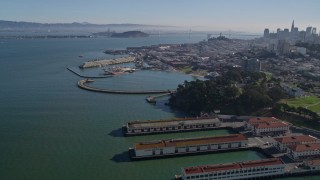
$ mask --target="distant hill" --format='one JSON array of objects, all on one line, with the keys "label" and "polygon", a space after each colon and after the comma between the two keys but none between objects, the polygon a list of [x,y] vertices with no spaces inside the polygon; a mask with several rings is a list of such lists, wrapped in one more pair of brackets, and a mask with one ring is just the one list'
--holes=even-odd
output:
[{"label": "distant hill", "polygon": [[128,31],[120,33],[113,32],[107,31],[108,32],[103,32],[93,33],[94,36],[104,36],[120,38],[131,38],[148,37],[149,35],[149,34],[139,31]]},{"label": "distant hill", "polygon": [[8,21],[0,20],[0,28],[54,28],[71,27],[75,28],[84,27],[124,27],[122,26],[131,27],[148,27],[151,25],[132,24],[93,24],[85,22],[83,23],[74,22],[72,23],[44,23],[26,22]]},{"label": "distant hill", "polygon": [[[167,26],[144,25],[142,24],[128,24],[130,23],[122,24],[93,24],[85,22],[83,23],[73,22],[75,23],[44,23],[24,22],[8,21],[0,20],[0,36],[18,36],[25,35],[29,36],[40,35],[84,35],[89,36],[93,34],[91,33],[98,32],[124,32],[133,30],[140,31],[148,32],[151,34],[156,34],[160,31],[163,31],[175,29],[177,27]],[[129,34],[127,35],[131,37],[135,35],[138,37],[146,36],[145,35],[138,33]],[[126,36],[126,34],[115,34],[115,36]]]},{"label": "distant hill", "polygon": [[140,31],[126,31],[128,32],[119,33],[115,33],[111,35],[111,37],[124,38],[132,38],[143,37],[147,37],[150,35]]}]

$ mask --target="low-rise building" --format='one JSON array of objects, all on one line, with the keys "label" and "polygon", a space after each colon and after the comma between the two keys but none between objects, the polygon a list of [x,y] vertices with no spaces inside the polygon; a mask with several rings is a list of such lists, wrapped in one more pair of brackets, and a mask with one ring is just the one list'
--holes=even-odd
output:
[{"label": "low-rise building", "polygon": [[307,167],[312,171],[319,171],[320,169],[320,159],[313,159],[312,160],[308,160],[304,161],[303,165]]},{"label": "low-rise building", "polygon": [[253,131],[255,125],[264,123],[268,123],[279,122],[279,120],[273,117],[253,117],[255,118],[251,118],[247,121],[245,127],[246,125],[246,129]]},{"label": "low-rise building", "polygon": [[287,147],[299,144],[308,144],[319,143],[319,139],[310,135],[296,135],[292,136],[287,136],[274,138],[276,143],[275,146],[278,150],[283,151],[287,151]]},{"label": "low-rise building", "polygon": [[274,136],[285,135],[290,132],[288,123],[282,122],[273,122],[271,123],[266,123],[256,124],[254,127],[253,133],[258,136]]},{"label": "low-rise building", "polygon": [[188,180],[190,179],[195,180],[214,180],[218,179],[229,180],[248,179],[259,178],[271,178],[276,177],[285,173],[285,165],[280,159],[276,158],[270,158],[272,159],[267,159],[252,161],[233,163],[220,164],[203,166],[189,167],[182,168],[182,180]]},{"label": "low-rise building", "polygon": [[178,139],[164,140],[149,142],[142,142],[134,144],[133,151],[134,149],[134,154],[132,154],[132,158],[144,158],[162,156],[166,156],[183,154],[187,154],[203,152],[216,151],[231,149],[237,149],[247,147],[248,139],[242,134],[235,134],[231,135],[219,136],[210,137],[198,138]]},{"label": "low-rise building", "polygon": [[292,158],[294,160],[301,160],[315,158],[320,157],[320,144],[295,144],[297,145],[288,146],[287,150],[288,154],[288,156]]}]

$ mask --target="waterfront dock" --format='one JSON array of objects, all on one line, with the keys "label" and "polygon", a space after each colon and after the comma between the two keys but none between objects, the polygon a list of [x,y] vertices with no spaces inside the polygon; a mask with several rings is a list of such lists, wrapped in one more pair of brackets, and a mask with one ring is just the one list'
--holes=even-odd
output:
[{"label": "waterfront dock", "polygon": [[155,96],[148,96],[146,99],[147,102],[150,103],[156,103],[156,99],[161,97],[170,95],[172,93],[164,93],[166,94],[162,94]]},{"label": "waterfront dock", "polygon": [[131,56],[127,56],[129,57],[123,57],[115,59],[108,59],[96,60],[88,61],[84,63],[79,67],[81,68],[87,68],[102,67],[110,65],[120,64],[133,62],[135,61],[135,57]]},{"label": "waterfront dock", "polygon": [[135,91],[125,90],[117,90],[105,89],[92,87],[87,85],[87,83],[93,82],[95,80],[84,79],[79,81],[78,82],[77,84],[79,88],[91,91],[98,92],[106,93],[121,94],[157,94],[166,93],[170,93],[173,91],[169,90],[140,90]]},{"label": "waterfront dock", "polygon": [[231,134],[233,135],[217,136],[210,137],[192,138],[174,139],[144,142],[135,143],[133,147],[129,149],[129,153],[132,160],[143,159],[148,159],[169,157],[182,156],[184,155],[199,154],[216,152],[237,150],[242,150],[256,147],[248,147],[248,139],[242,134]]},{"label": "waterfront dock", "polygon": [[143,135],[150,134],[165,133],[176,132],[193,131],[206,130],[222,128],[229,128],[226,126],[221,126],[221,123],[219,119],[215,117],[200,117],[198,118],[180,118],[165,120],[156,120],[138,121],[134,121],[126,123],[123,127],[123,131],[124,135],[130,136],[135,135]]}]

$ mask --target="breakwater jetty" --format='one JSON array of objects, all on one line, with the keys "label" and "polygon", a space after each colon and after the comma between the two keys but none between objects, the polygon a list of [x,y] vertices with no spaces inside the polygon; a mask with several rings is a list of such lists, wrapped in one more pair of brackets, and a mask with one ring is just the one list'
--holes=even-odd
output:
[{"label": "breakwater jetty", "polygon": [[112,75],[95,76],[86,76],[82,75],[71,68],[67,67],[69,68],[66,69],[78,76],[84,78],[108,78],[114,76]]},{"label": "breakwater jetty", "polygon": [[135,57],[131,56],[127,56],[129,57],[123,57],[115,59],[110,59],[96,60],[88,61],[79,66],[81,68],[89,68],[98,67],[102,67],[110,65],[120,64],[133,62],[135,61]]},{"label": "breakwater jetty", "polygon": [[129,90],[118,90],[104,89],[92,87],[88,86],[87,83],[94,82],[94,80],[90,79],[83,79],[85,80],[81,80],[77,82],[78,87],[87,90],[97,92],[107,93],[120,94],[155,94],[166,93],[170,93],[174,91],[172,90],[139,90],[135,91]]}]

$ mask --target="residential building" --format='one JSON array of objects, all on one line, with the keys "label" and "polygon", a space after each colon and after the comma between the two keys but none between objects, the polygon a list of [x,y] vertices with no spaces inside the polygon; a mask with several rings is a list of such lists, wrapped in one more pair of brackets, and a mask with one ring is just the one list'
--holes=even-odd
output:
[{"label": "residential building", "polygon": [[282,122],[274,122],[272,123],[266,123],[256,124],[254,127],[253,134],[257,135],[258,136],[275,136],[284,135],[290,132],[288,123]]},{"label": "residential building", "polygon": [[301,160],[315,158],[320,157],[320,144],[297,144],[295,145],[289,146],[288,145],[287,150],[289,157],[290,157],[294,160]]},{"label": "residential building", "polygon": [[317,138],[310,135],[295,135],[291,136],[287,136],[274,138],[276,142],[275,147],[279,150],[285,152],[283,151],[287,151],[287,147],[299,144],[309,144],[318,143],[320,142]]},{"label": "residential building", "polygon": [[312,171],[319,171],[320,169],[320,159],[310,159],[312,160],[307,160],[303,162],[305,163],[302,163]]},{"label": "residential building", "polygon": [[244,71],[255,72],[260,72],[261,70],[261,61],[258,59],[249,59],[245,58],[244,60],[243,58],[242,67]]},{"label": "residential building", "polygon": [[273,117],[253,117],[255,118],[250,118],[246,123],[245,125],[246,129],[253,131],[255,125],[264,123],[268,123],[279,122],[279,120]]}]

